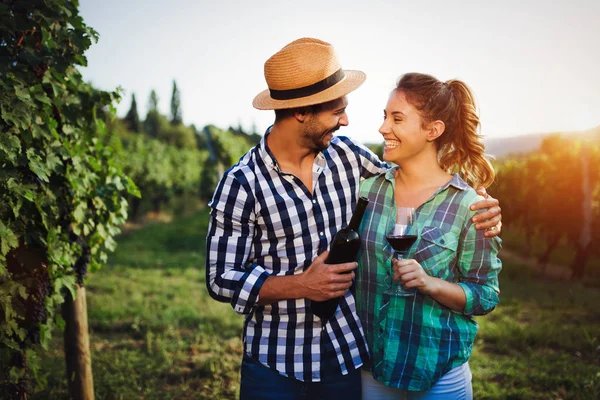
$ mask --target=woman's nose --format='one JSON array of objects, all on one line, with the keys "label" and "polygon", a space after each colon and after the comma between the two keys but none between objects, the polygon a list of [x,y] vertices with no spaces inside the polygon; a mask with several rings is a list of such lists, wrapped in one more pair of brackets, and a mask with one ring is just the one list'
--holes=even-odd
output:
[{"label": "woman's nose", "polygon": [[380,125],[379,132],[383,135],[384,135],[390,132],[389,129],[389,127],[385,120],[384,121],[381,126]]}]

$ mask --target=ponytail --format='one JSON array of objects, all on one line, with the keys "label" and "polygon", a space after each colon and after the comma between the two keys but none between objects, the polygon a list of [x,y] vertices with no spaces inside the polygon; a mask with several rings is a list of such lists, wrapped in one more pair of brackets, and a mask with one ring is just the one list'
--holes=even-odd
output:
[{"label": "ponytail", "polygon": [[491,164],[484,154],[485,148],[478,130],[480,123],[474,98],[470,89],[465,83],[459,80],[450,80],[445,82],[456,102],[456,111],[447,128],[452,131],[451,140],[440,153],[439,161],[441,166],[444,170],[453,170],[461,175],[470,184],[475,187],[479,186],[488,187],[494,182],[495,172]]}]

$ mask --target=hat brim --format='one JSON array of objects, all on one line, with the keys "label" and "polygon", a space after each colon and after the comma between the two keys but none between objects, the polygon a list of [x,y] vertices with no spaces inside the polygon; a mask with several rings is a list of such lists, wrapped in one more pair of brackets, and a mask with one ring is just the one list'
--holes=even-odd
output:
[{"label": "hat brim", "polygon": [[346,95],[358,88],[364,83],[366,76],[365,72],[354,70],[344,70],[345,76],[341,81],[329,88],[313,95],[294,99],[284,100],[276,100],[271,97],[269,89],[263,91],[255,97],[252,104],[256,108],[262,110],[269,110],[286,109],[307,106],[324,103],[337,99]]}]

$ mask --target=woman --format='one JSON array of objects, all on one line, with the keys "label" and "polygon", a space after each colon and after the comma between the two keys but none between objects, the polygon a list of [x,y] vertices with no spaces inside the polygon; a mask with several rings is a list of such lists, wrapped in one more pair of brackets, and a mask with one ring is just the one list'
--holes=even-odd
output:
[{"label": "woman", "polygon": [[[430,75],[412,73],[402,76],[389,98],[380,132],[385,139],[384,160],[398,164],[385,174],[365,180],[361,185],[360,193],[371,201],[361,225],[362,248],[358,258],[357,306],[366,334],[371,354],[370,364],[365,366],[362,373],[363,399],[472,399],[471,376],[468,363],[477,329],[473,316],[489,313],[499,301],[498,274],[502,265],[497,256],[501,242],[497,237],[486,239],[483,231],[477,231],[471,219],[475,213],[468,207],[481,198],[460,176],[474,186],[488,187],[494,180],[494,171],[484,156],[484,148],[477,131],[479,122],[473,97],[468,87],[458,79],[443,83]],[[417,239],[407,254],[411,259],[393,261],[393,280],[414,293],[401,297],[385,293],[390,286],[391,252],[386,240],[389,212],[396,223],[396,207],[416,208],[414,220],[407,233],[418,235]]]}]

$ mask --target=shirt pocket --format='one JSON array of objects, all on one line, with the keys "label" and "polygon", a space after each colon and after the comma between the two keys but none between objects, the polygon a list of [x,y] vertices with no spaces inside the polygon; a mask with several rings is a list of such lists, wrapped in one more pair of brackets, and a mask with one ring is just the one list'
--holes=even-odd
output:
[{"label": "shirt pocket", "polygon": [[431,227],[425,226],[420,233],[420,239],[415,250],[414,257],[428,274],[428,275],[447,280],[452,275],[452,271],[457,258],[458,238],[452,232],[443,232],[439,227]]}]

